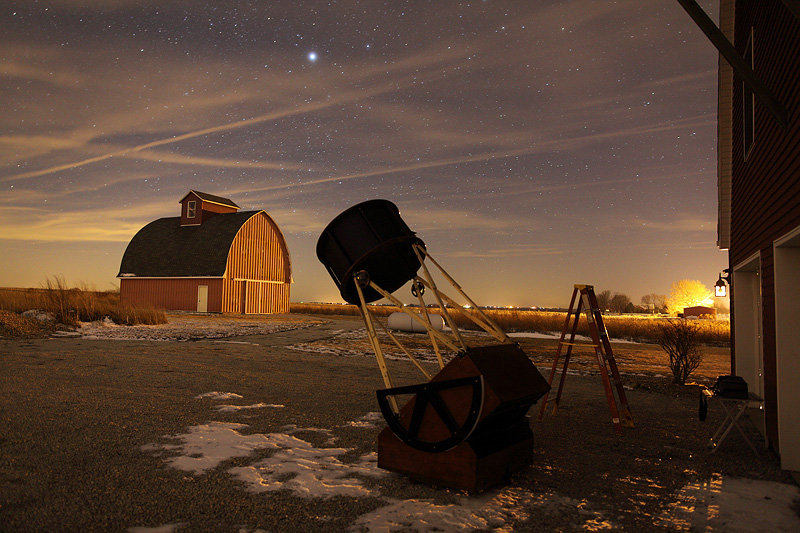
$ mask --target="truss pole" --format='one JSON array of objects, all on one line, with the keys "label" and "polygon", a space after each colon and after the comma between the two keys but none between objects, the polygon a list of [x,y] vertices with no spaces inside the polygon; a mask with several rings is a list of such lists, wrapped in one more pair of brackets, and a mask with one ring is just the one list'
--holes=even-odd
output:
[{"label": "truss pole", "polygon": [[427,380],[430,380],[432,377],[421,365],[417,359],[407,350],[387,327],[383,325],[383,323],[378,320],[375,320],[378,324],[389,337],[395,343],[423,374]]},{"label": "truss pole", "polygon": [[[377,362],[383,378],[384,384],[387,389],[393,388],[392,382],[380,344],[372,321],[373,317],[366,304],[358,278],[354,280],[359,298],[360,304],[359,308],[366,326],[369,338],[375,352]],[[399,414],[399,409],[395,397],[389,397],[389,402],[395,414]]]},{"label": "truss pole", "polygon": [[[414,283],[415,290],[422,313],[427,323],[431,325],[429,314],[425,303],[422,294],[425,285],[416,286],[419,282],[415,275]],[[435,352],[440,369],[444,367],[443,359],[435,336],[431,333],[432,325],[430,330],[428,328],[428,334]]]},{"label": "truss pole", "polygon": [[[414,246],[416,252],[424,254],[439,270],[445,278],[456,290],[460,295],[466,299],[469,304],[486,322],[502,342],[512,342],[503,330],[467,295],[461,287],[445,270],[428,252],[417,245]],[[421,258],[420,260],[424,268],[424,263]]]},{"label": "truss pole", "polygon": [[488,323],[482,320],[481,321],[482,315],[477,315],[469,312],[465,309],[461,305],[446,294],[435,287],[429,287],[427,280],[422,279],[419,281],[432,290],[449,304],[450,304],[453,309],[493,336],[501,342],[511,342],[507,336],[500,335],[499,332]]},{"label": "truss pole", "polygon": [[440,294],[432,277],[425,263],[421,253],[422,248],[415,244],[413,248],[423,270],[427,281],[426,285],[433,290],[436,299],[444,317],[448,325],[451,329],[454,337],[462,347],[462,350],[466,350],[467,346],[461,337],[458,326],[456,325],[441,299]]},{"label": "truss pole", "polygon": [[466,346],[460,348],[454,344],[443,334],[435,330],[422,318],[418,314],[410,312],[398,299],[374,283],[370,281],[369,286],[384,297],[388,299],[393,303],[400,308],[401,311],[409,315],[414,320],[427,329],[431,334],[436,335],[438,339],[448,346],[452,350],[455,352],[459,352],[465,350]]}]

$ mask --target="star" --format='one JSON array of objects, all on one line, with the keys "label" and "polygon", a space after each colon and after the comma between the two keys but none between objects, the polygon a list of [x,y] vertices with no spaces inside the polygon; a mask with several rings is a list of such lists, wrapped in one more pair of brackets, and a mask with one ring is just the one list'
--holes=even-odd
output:
[{"label": "star", "polygon": [[316,61],[318,57],[316,52],[313,51],[308,53],[308,57],[309,61],[314,62]]}]

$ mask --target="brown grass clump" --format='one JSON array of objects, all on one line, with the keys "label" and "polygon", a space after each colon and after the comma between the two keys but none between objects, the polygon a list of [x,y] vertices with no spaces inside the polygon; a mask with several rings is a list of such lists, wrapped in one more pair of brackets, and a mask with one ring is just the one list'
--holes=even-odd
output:
[{"label": "brown grass clump", "polygon": [[31,337],[35,337],[51,330],[38,320],[22,316],[16,313],[8,311],[0,310],[0,336],[9,338]]},{"label": "brown grass clump", "polygon": [[164,311],[153,308],[134,308],[120,302],[119,293],[115,291],[95,291],[84,286],[80,288],[69,288],[63,278],[56,276],[53,280],[47,279],[42,289],[0,289],[0,310],[16,313],[21,313],[27,310],[36,309],[51,313],[57,322],[70,326],[77,326],[81,322],[90,322],[109,318],[118,324],[127,325],[145,324],[149,325],[167,323]]}]

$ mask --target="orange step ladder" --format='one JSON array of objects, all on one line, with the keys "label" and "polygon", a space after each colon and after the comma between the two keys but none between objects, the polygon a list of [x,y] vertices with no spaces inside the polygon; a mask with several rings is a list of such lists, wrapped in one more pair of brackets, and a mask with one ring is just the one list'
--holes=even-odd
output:
[{"label": "orange step ladder", "polygon": [[[618,435],[623,435],[623,424],[628,427],[635,427],[625,393],[594,290],[593,285],[581,285],[575,284],[569,308],[555,356],[548,383],[551,387],[563,352],[563,365],[556,397],[548,400],[549,393],[545,394],[541,403],[539,421],[543,418],[548,402],[554,402],[553,415],[557,414],[573,346],[582,345],[593,347],[605,390],[615,430]],[[592,343],[576,343],[575,338],[581,314],[585,313]],[[569,341],[565,340],[569,331]]]}]

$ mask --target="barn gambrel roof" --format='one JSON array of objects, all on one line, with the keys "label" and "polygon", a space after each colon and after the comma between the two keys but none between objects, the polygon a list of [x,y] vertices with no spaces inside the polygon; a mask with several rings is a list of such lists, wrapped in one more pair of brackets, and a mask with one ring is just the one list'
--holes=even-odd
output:
[{"label": "barn gambrel roof", "polygon": [[167,217],[156,220],[143,227],[131,240],[123,256],[118,277],[224,277],[229,252],[234,239],[241,228],[248,220],[262,211],[246,211],[242,212],[219,214],[196,226],[181,226],[181,217]]}]

